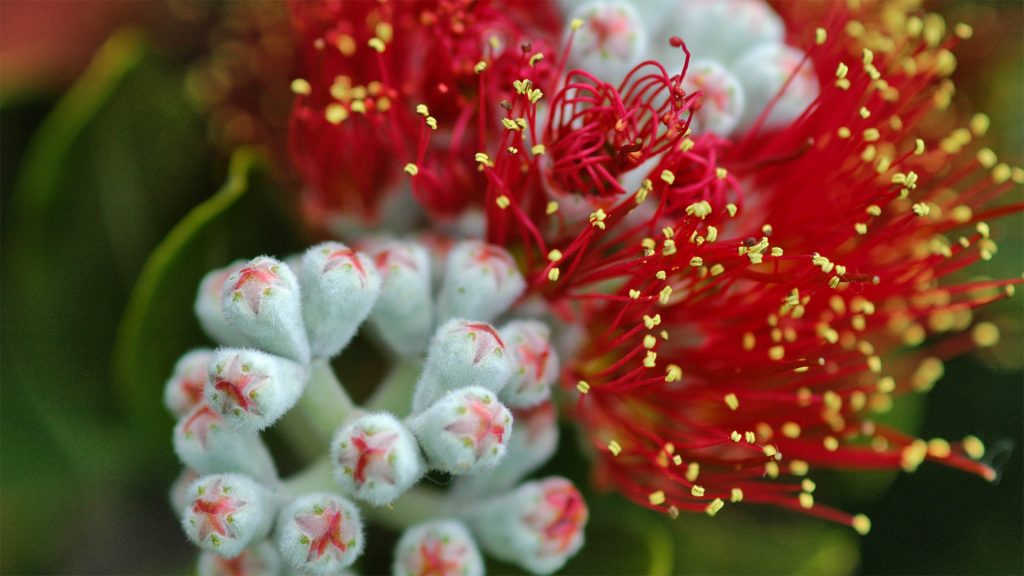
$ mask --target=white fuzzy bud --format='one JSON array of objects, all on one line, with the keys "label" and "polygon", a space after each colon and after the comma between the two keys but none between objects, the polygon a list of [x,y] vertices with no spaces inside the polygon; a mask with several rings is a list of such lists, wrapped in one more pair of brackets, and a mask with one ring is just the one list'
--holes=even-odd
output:
[{"label": "white fuzzy bud", "polygon": [[515,410],[513,414],[515,419],[515,432],[509,440],[505,456],[496,466],[473,475],[463,476],[456,480],[453,491],[460,500],[472,501],[509,490],[523,478],[536,470],[550,459],[557,448],[559,433],[556,410],[552,404],[548,402],[526,410]]},{"label": "white fuzzy bud", "polygon": [[189,497],[189,490],[192,484],[201,475],[189,468],[184,468],[179,474],[172,484],[169,490],[169,497],[171,508],[176,514],[180,514],[190,502]]},{"label": "white fuzzy bud", "polygon": [[194,310],[201,326],[208,336],[220,345],[231,346],[243,346],[249,343],[246,338],[227,322],[224,316],[223,307],[223,288],[225,283],[230,276],[245,268],[246,264],[245,260],[236,260],[227,266],[207,273],[201,281],[194,306]]},{"label": "white fuzzy bud", "polygon": [[412,413],[420,412],[449,391],[470,386],[480,386],[494,392],[500,391],[506,384],[511,374],[511,366],[506,346],[497,330],[488,323],[457,319],[453,319],[438,329],[430,345],[428,354],[421,377],[414,391]]},{"label": "white fuzzy bud", "polygon": [[234,558],[229,559],[215,553],[204,551],[200,554],[197,570],[199,576],[276,576],[281,573],[282,565],[280,555],[275,547],[269,542],[265,541],[247,548]]},{"label": "white fuzzy bud", "polygon": [[528,408],[542,403],[550,397],[551,386],[557,377],[559,370],[559,363],[557,354],[550,342],[550,331],[544,323],[533,320],[518,320],[510,322],[501,328],[499,333],[506,346],[512,367],[511,376],[508,382],[500,391],[499,395],[502,401],[511,408]]},{"label": "white fuzzy bud", "polygon": [[347,494],[376,506],[389,504],[419,480],[427,470],[415,439],[409,430],[391,414],[381,413],[363,416],[339,429],[332,442],[331,447],[335,478]]},{"label": "white fuzzy bud", "polygon": [[603,81],[618,85],[632,68],[646,58],[648,38],[646,29],[636,9],[631,4],[621,1],[596,1],[579,6],[570,16],[568,21],[581,20],[583,24],[576,30],[569,58],[570,68],[578,68],[593,74]]},{"label": "white fuzzy bud", "polygon": [[305,254],[302,260],[301,284],[303,292],[303,306],[302,311],[313,357],[327,358],[335,356],[348,344],[370,312],[381,291],[381,278],[372,260],[367,256],[336,242],[327,242],[310,248]]},{"label": "white fuzzy bud", "polygon": [[745,54],[732,70],[743,86],[746,99],[744,114],[738,129],[743,132],[752,128],[771,101],[777,96],[792,75],[792,80],[768,113],[761,130],[771,130],[785,127],[799,117],[818,96],[819,84],[811,61],[804,62],[805,54],[798,49],[779,44],[767,44],[758,47]]},{"label": "white fuzzy bud", "polygon": [[277,480],[276,468],[269,452],[258,435],[242,432],[231,426],[205,402],[198,405],[178,421],[173,433],[173,443],[175,451],[181,461],[201,474],[225,472],[239,472],[266,482]]},{"label": "white fuzzy bud", "polygon": [[278,521],[278,547],[286,563],[296,570],[319,575],[332,575],[351,565],[362,553],[364,546],[363,527],[358,509],[343,497],[329,493],[314,493],[299,497],[283,510]]},{"label": "white fuzzy bud", "polygon": [[250,478],[239,474],[218,474],[203,477],[195,481],[189,489],[189,502],[182,514],[182,524],[187,537],[200,547],[228,558],[237,557],[249,544],[268,536],[276,510],[273,498],[268,490]]},{"label": "white fuzzy bud", "polygon": [[250,261],[245,267],[231,275],[225,283],[222,291],[224,315],[228,322],[246,337],[253,346],[307,365],[310,358],[309,344],[303,323],[299,282],[287,265],[273,258],[262,256]]},{"label": "white fuzzy bud", "polygon": [[506,495],[481,501],[468,515],[468,520],[483,549],[495,557],[516,564],[533,574],[548,574],[557,570],[582,547],[584,539],[583,531],[588,519],[588,509],[579,492],[571,482],[561,477],[552,477],[542,480],[526,483]]},{"label": "white fuzzy bud", "polygon": [[450,393],[410,420],[409,425],[421,447],[431,468],[455,474],[476,473],[497,464],[504,455],[512,430],[512,414],[499,402],[494,392],[478,387],[461,388]]},{"label": "white fuzzy bud", "polygon": [[682,85],[683,89],[688,93],[699,91],[703,94],[695,106],[690,126],[691,130],[697,134],[708,132],[727,137],[740,122],[745,110],[745,95],[739,80],[719,63],[709,60],[693,60],[690,65]]},{"label": "white fuzzy bud", "polygon": [[653,6],[658,6],[658,10],[645,10],[651,31],[650,36],[654,56],[673,72],[677,72],[683,61],[683,54],[679,49],[670,46],[669,41],[672,36],[680,37],[686,44],[692,58],[713,60],[729,67],[751,49],[762,44],[782,44],[785,32],[784,24],[776,12],[764,0],[670,0],[666,2],[653,2],[646,0]]},{"label": "white fuzzy bud", "polygon": [[405,357],[421,354],[426,348],[433,326],[433,302],[431,292],[431,270],[430,259],[426,249],[415,242],[395,242],[370,243],[366,246],[373,256],[375,265],[382,280],[381,293],[370,315],[370,321],[379,336],[396,354]]},{"label": "white fuzzy bud", "polygon": [[290,360],[255,350],[226,348],[216,350],[208,365],[208,384],[205,391],[205,397],[210,406],[230,424],[239,430],[252,433],[269,427],[294,406],[302,394],[308,377],[307,368]]},{"label": "white fuzzy bud", "polygon": [[491,321],[506,310],[522,293],[525,288],[525,282],[513,258],[504,248],[478,241],[461,241],[453,247],[448,256],[444,278],[438,299],[438,315],[440,322],[455,317],[459,317],[486,322]]},{"label": "white fuzzy bud", "polygon": [[174,416],[180,417],[186,414],[203,401],[207,378],[207,366],[212,356],[212,351],[208,349],[196,349],[185,354],[176,363],[172,374],[165,385],[164,394],[164,404]]},{"label": "white fuzzy bud", "polygon": [[484,572],[483,560],[470,534],[463,524],[454,520],[437,520],[411,527],[403,535],[396,547],[392,572],[393,576],[452,575],[467,576],[483,576]]}]

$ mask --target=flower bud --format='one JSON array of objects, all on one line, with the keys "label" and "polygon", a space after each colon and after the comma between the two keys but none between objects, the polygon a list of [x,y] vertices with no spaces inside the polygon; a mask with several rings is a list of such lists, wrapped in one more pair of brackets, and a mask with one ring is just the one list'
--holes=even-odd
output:
[{"label": "flower bud", "polygon": [[470,576],[482,576],[484,572],[483,560],[471,536],[462,523],[452,520],[438,520],[415,526],[407,530],[397,544],[392,571],[393,576],[449,575]]},{"label": "flower bud", "polygon": [[184,510],[182,524],[188,538],[202,548],[229,558],[237,557],[250,543],[266,537],[271,528],[275,511],[273,499],[269,491],[250,478],[239,474],[218,474],[202,477],[194,482],[189,490],[189,503]]},{"label": "flower bud", "polygon": [[312,493],[298,498],[283,510],[278,521],[278,547],[288,565],[297,570],[320,575],[334,574],[349,566],[361,555],[364,546],[363,529],[358,509],[343,497],[329,493]]},{"label": "flower bud", "polygon": [[763,0],[671,0],[667,10],[662,10],[655,16],[656,20],[648,20],[651,27],[651,40],[655,58],[663,62],[671,70],[682,64],[682,55],[678,49],[670,46],[669,41],[672,36],[681,37],[694,60],[711,59],[729,67],[754,47],[765,44],[781,45],[785,32],[784,25],[777,13]]},{"label": "flower bud", "polygon": [[473,386],[453,391],[410,420],[409,424],[421,447],[431,468],[455,474],[475,473],[497,464],[505,454],[506,446],[512,431],[512,414],[497,399],[495,394],[483,388]]},{"label": "flower bud", "polygon": [[514,491],[503,496],[482,501],[468,514],[471,526],[482,547],[494,557],[516,564],[528,571],[537,574],[548,574],[557,570],[582,547],[584,539],[583,530],[588,518],[588,510],[579,492],[571,482],[561,477],[552,477],[523,484]]},{"label": "flower bud", "polygon": [[220,345],[231,346],[243,346],[248,344],[246,338],[227,322],[224,316],[223,305],[223,287],[230,276],[245,268],[246,262],[242,260],[236,260],[227,266],[207,273],[202,280],[199,287],[194,307],[195,313],[201,326],[208,336]]},{"label": "flower bud", "polygon": [[[742,84],[746,99],[743,117],[738,128],[742,131],[751,129],[770,103],[773,103],[766,117],[761,129],[770,130],[784,127],[799,117],[818,96],[819,86],[813,65],[809,61],[804,63],[805,54],[799,50],[782,44],[765,44],[750,51],[734,66],[733,71]],[[773,102],[785,85],[785,90],[779,99]]]},{"label": "flower bud", "polygon": [[420,479],[427,469],[415,439],[409,430],[389,413],[364,415],[340,429],[334,437],[331,447],[336,479],[346,493],[376,506],[389,504]]},{"label": "flower bud", "polygon": [[699,91],[703,94],[694,110],[690,126],[692,131],[697,134],[709,132],[727,137],[736,127],[744,114],[745,106],[745,95],[739,80],[719,63],[712,60],[693,60],[690,65],[687,73],[683,80],[682,87],[687,93]]},{"label": "flower bud", "polygon": [[280,555],[274,546],[267,540],[259,544],[247,548],[234,558],[226,558],[218,554],[204,551],[200,554],[197,571],[199,576],[275,576],[281,573],[282,564]]},{"label": "flower bud", "polygon": [[304,297],[302,311],[313,357],[327,358],[337,355],[350,341],[370,312],[381,291],[381,278],[371,258],[336,242],[326,242],[308,249],[302,260],[301,283]]},{"label": "flower bud", "polygon": [[456,244],[449,253],[444,278],[438,299],[438,316],[441,322],[457,316],[488,323],[506,310],[520,295],[525,288],[525,282],[512,257],[504,248],[478,241],[463,241]]},{"label": "flower bud", "polygon": [[505,456],[496,466],[473,475],[463,476],[456,480],[453,490],[459,499],[471,501],[509,490],[523,478],[533,472],[550,459],[557,447],[559,436],[556,411],[552,403],[548,402],[529,409],[513,411],[516,430],[509,440]]},{"label": "flower bud", "polygon": [[206,388],[205,397],[210,406],[230,424],[239,430],[252,433],[267,428],[293,407],[302,394],[308,375],[304,367],[289,360],[255,350],[227,348],[216,350],[208,366],[209,384]]},{"label": "flower bud", "polygon": [[271,481],[277,478],[275,465],[269,452],[258,435],[242,432],[229,425],[204,401],[180,419],[174,430],[173,443],[176,454],[184,464],[203,474],[223,472],[237,472],[249,475],[262,481]]},{"label": "flower bud", "polygon": [[212,355],[212,351],[208,349],[196,349],[187,353],[178,360],[164,390],[164,404],[174,416],[180,417],[186,414],[199,403],[203,402],[207,378],[207,367]]},{"label": "flower bud", "polygon": [[189,489],[194,481],[199,478],[199,474],[190,468],[184,468],[179,474],[172,484],[169,491],[169,496],[171,508],[176,514],[180,514],[189,503]]},{"label": "flower bud", "polygon": [[578,19],[584,23],[575,33],[569,58],[571,67],[586,70],[602,80],[615,85],[622,81],[629,70],[647,57],[647,32],[639,14],[631,4],[623,1],[594,1],[579,7],[570,15],[569,22]]},{"label": "flower bud", "polygon": [[453,319],[438,329],[431,343],[420,380],[416,385],[413,398],[413,414],[422,411],[449,391],[470,386],[480,386],[497,393],[504,387],[511,373],[511,366],[505,344],[500,335],[489,323]]},{"label": "flower bud", "polygon": [[430,260],[425,248],[415,243],[396,241],[372,244],[368,246],[382,280],[380,295],[370,315],[371,324],[384,342],[397,354],[404,357],[421,354],[426,348],[433,325]]},{"label": "flower bud", "polygon": [[533,320],[518,320],[510,322],[501,328],[500,335],[510,352],[509,356],[512,367],[511,377],[508,382],[501,390],[499,396],[504,403],[513,408],[527,408],[538,405],[549,398],[552,384],[558,375],[559,367],[558,357],[550,341],[550,331],[544,323]]},{"label": "flower bud", "polygon": [[252,345],[272,353],[306,364],[310,358],[310,351],[302,316],[300,290],[298,280],[287,265],[273,258],[262,256],[252,260],[243,268],[229,277],[222,291],[224,315],[230,325],[246,336]]}]

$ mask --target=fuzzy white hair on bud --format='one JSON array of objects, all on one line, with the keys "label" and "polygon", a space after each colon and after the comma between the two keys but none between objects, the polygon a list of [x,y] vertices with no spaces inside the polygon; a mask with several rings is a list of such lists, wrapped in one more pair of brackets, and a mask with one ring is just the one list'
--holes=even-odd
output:
[{"label": "fuzzy white hair on bud", "polygon": [[370,314],[370,323],[380,337],[397,355],[405,357],[414,356],[424,352],[433,328],[433,307],[430,257],[426,248],[414,242],[387,241],[366,244],[366,248],[373,257],[378,272],[382,280],[380,295]]},{"label": "fuzzy white hair on bud", "polygon": [[338,430],[331,444],[331,452],[335,478],[346,494],[376,506],[388,505],[419,480],[427,470],[417,443],[411,432],[391,414],[381,413],[362,416]]},{"label": "fuzzy white hair on bud", "polygon": [[326,242],[309,248],[303,257],[300,278],[303,294],[302,312],[313,356],[327,358],[337,355],[348,344],[370,312],[381,291],[381,278],[372,260],[366,255],[337,242]]},{"label": "fuzzy white hair on bud", "polygon": [[682,87],[688,93],[700,91],[701,97],[692,117],[690,128],[695,133],[709,132],[727,136],[737,127],[744,113],[745,107],[745,93],[739,80],[729,71],[719,63],[711,60],[693,60],[683,81]]},{"label": "fuzzy white hair on bud", "polygon": [[176,363],[171,376],[166,383],[164,390],[164,403],[168,410],[176,417],[180,417],[186,414],[203,401],[207,378],[207,367],[212,356],[212,351],[208,349],[195,349],[182,356]]},{"label": "fuzzy white hair on bud", "polygon": [[276,481],[277,473],[272,457],[258,435],[242,432],[229,425],[204,401],[179,420],[173,431],[173,446],[181,462],[202,474],[226,472],[239,472],[266,482]]},{"label": "fuzzy white hair on bud", "polygon": [[[632,67],[644,60],[647,55],[648,35],[635,5],[619,0],[601,0],[584,4],[575,9],[566,21],[571,22],[577,19],[583,23],[574,33],[572,49],[569,55],[570,67],[586,70],[606,82],[618,84]],[[571,25],[565,34],[573,33]]]},{"label": "fuzzy white hair on bud", "polygon": [[295,570],[323,576],[334,574],[350,566],[362,553],[364,546],[363,526],[358,509],[350,502],[339,495],[328,493],[312,493],[297,498],[281,512],[278,522],[277,543],[285,562]]},{"label": "fuzzy white hair on bud", "polygon": [[252,433],[269,427],[294,406],[302,394],[308,377],[308,369],[290,360],[259,351],[248,349],[222,348],[214,353],[208,365],[208,384],[205,390],[205,398],[209,405],[231,425],[242,431]]},{"label": "fuzzy white hair on bud", "polygon": [[460,317],[488,323],[505,311],[524,291],[525,283],[513,257],[504,248],[479,241],[470,240],[457,243],[448,254],[444,276],[437,304],[439,321],[444,321],[454,317]]},{"label": "fuzzy white hair on bud", "polygon": [[417,576],[434,573],[444,567],[444,574],[457,574],[461,576],[484,576],[484,564],[479,551],[469,532],[462,523],[454,520],[436,520],[408,528],[398,543],[395,550],[392,574],[396,576]]},{"label": "fuzzy white hair on bud", "polygon": [[473,474],[494,466],[504,457],[512,429],[512,413],[500,403],[493,392],[479,387],[468,387],[451,392],[409,420],[409,426],[423,451],[431,468],[453,474]]},{"label": "fuzzy white hair on bud", "polygon": [[228,558],[235,558],[251,543],[266,537],[270,531],[276,510],[273,498],[268,490],[249,477],[238,474],[216,474],[202,477],[195,481],[189,489],[189,502],[182,514],[182,525],[187,536],[199,547]]},{"label": "fuzzy white hair on bud", "polygon": [[[762,114],[767,112],[761,129],[770,130],[788,125],[801,115],[815,100],[819,93],[819,84],[812,64],[801,50],[781,44],[762,44],[747,53],[731,68],[743,87],[746,103],[738,130],[745,131],[751,129]],[[769,104],[777,97],[785,85],[785,90],[768,110]]]},{"label": "fuzzy white hair on bud", "polygon": [[247,548],[234,558],[230,559],[212,552],[204,551],[200,553],[197,569],[198,576],[272,576],[282,573],[282,562],[279,552],[270,542],[265,541]]},{"label": "fuzzy white hair on bud", "polygon": [[416,385],[413,397],[412,412],[418,414],[449,391],[474,385],[496,392],[500,391],[508,381],[512,370],[507,348],[498,331],[488,323],[459,319],[452,319],[438,329],[430,344],[428,354],[421,377]]},{"label": "fuzzy white hair on bud", "polygon": [[584,538],[583,531],[588,519],[588,509],[579,492],[570,481],[560,477],[552,477],[520,485],[513,491],[502,496],[481,500],[468,514],[468,520],[482,547],[495,557],[515,564],[534,574],[549,574],[556,571],[583,546]]},{"label": "fuzzy white hair on bud", "polygon": [[245,267],[229,276],[223,287],[222,293],[224,316],[228,322],[248,339],[250,344],[267,351],[307,365],[310,359],[310,349],[301,311],[301,294],[298,280],[288,265],[273,258],[262,256],[249,261]]},{"label": "fuzzy white hair on bud", "polygon": [[509,381],[500,391],[499,395],[502,401],[511,408],[529,408],[545,402],[550,396],[552,384],[558,376],[559,368],[559,359],[550,340],[550,330],[544,323],[533,320],[515,320],[505,325],[498,331],[506,346],[512,369]]},{"label": "fuzzy white hair on bud", "polygon": [[243,346],[248,344],[247,339],[226,321],[224,316],[223,305],[223,287],[228,278],[247,266],[245,260],[237,260],[225,267],[213,270],[204,276],[199,287],[194,305],[194,312],[205,333],[218,344],[226,346]]},{"label": "fuzzy white hair on bud", "polygon": [[729,68],[751,49],[764,44],[782,44],[786,28],[779,16],[764,0],[646,0],[637,4],[643,6],[641,13],[649,29],[653,56],[671,69],[682,62],[683,57],[679,50],[670,46],[669,41],[672,36],[683,38],[693,59],[713,59]]},{"label": "fuzzy white hair on bud", "polygon": [[171,485],[168,493],[171,508],[176,514],[180,514],[190,502],[189,497],[189,490],[193,482],[201,476],[196,471],[186,467],[179,474]]}]

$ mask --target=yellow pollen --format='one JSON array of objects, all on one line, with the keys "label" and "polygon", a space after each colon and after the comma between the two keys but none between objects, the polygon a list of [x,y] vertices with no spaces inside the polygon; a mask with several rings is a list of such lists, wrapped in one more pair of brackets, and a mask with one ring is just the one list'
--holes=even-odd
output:
[{"label": "yellow pollen", "polygon": [[694,485],[691,489],[691,494],[695,497],[699,498],[704,496],[706,490],[702,486]]},{"label": "yellow pollen", "polygon": [[900,455],[901,461],[901,467],[907,472],[913,472],[917,470],[920,465],[925,459],[927,455],[927,444],[924,440],[917,439],[908,446],[904,447],[901,451]]},{"label": "yellow pollen", "polygon": [[976,159],[984,168],[992,168],[997,163],[998,159],[995,153],[990,148],[982,148],[977,152]]},{"label": "yellow pollen", "polygon": [[798,476],[804,476],[808,473],[809,469],[809,465],[806,461],[798,460],[790,460],[789,463],[789,470],[793,475]]},{"label": "yellow pollen", "polygon": [[927,451],[930,456],[937,458],[946,458],[950,456],[951,452],[951,446],[946,440],[939,438],[935,438],[927,441]]},{"label": "yellow pollen", "polygon": [[416,176],[418,173],[418,168],[416,164],[412,163],[407,163],[404,168],[404,171],[411,176]]},{"label": "yellow pollen", "polygon": [[581,394],[585,394],[589,393],[590,389],[590,385],[586,381],[580,380],[577,384],[576,388]]},{"label": "yellow pollen", "polygon": [[629,293],[629,297],[632,299],[636,300],[640,298],[641,294],[639,290],[635,289],[630,289]]},{"label": "yellow pollen", "polygon": [[966,454],[971,458],[975,460],[980,460],[985,455],[985,447],[981,440],[972,435],[969,435],[964,438],[962,442],[962,446]]},{"label": "yellow pollen", "polygon": [[835,437],[831,436],[826,436],[823,440],[823,445],[827,451],[833,452],[839,449],[839,442]]},{"label": "yellow pollen", "polygon": [[847,65],[841,61],[837,67],[836,73],[835,74],[838,79],[845,79],[849,70]]},{"label": "yellow pollen", "polygon": [[879,140],[880,136],[878,129],[874,128],[869,128],[864,130],[862,134],[865,141],[869,142],[873,142]]},{"label": "yellow pollen", "polygon": [[657,344],[657,339],[652,335],[648,334],[644,336],[643,343],[644,348],[649,350],[653,348]]},{"label": "yellow pollen", "polygon": [[343,34],[337,38],[336,45],[337,49],[345,56],[352,56],[355,52],[357,48],[355,40],[351,35]]},{"label": "yellow pollen", "polygon": [[765,464],[765,473],[768,477],[773,479],[778,477],[780,473],[780,469],[778,465],[775,461],[770,461]]},{"label": "yellow pollen", "polygon": [[716,168],[716,178],[720,180],[724,180],[728,175],[728,173],[726,169],[721,167],[717,167],[719,168]]},{"label": "yellow pollen", "polygon": [[507,195],[499,195],[495,200],[496,205],[503,210],[509,207],[511,203],[511,201]]},{"label": "yellow pollen", "polygon": [[622,449],[620,444],[617,441],[613,440],[609,442],[608,447],[609,452],[611,452],[613,456],[617,456],[621,453]]},{"label": "yellow pollen", "polygon": [[666,169],[661,172],[660,177],[661,180],[671,186],[675,180],[675,176],[673,172]]},{"label": "yellow pollen", "polygon": [[367,43],[369,47],[373,49],[379,53],[383,53],[385,50],[385,45],[384,41],[377,37],[375,37],[370,39]]},{"label": "yellow pollen", "polygon": [[852,520],[852,526],[857,533],[862,536],[867,535],[871,529],[871,522],[869,518],[863,514],[856,514]]},{"label": "yellow pollen", "polygon": [[559,268],[555,267],[549,271],[548,276],[549,281],[553,282],[557,282],[560,276],[560,272]]},{"label": "yellow pollen", "polygon": [[823,45],[827,40],[827,32],[824,28],[818,27],[815,31],[815,41],[817,45]]},{"label": "yellow pollen", "polygon": [[658,490],[649,494],[649,501],[651,505],[657,506],[663,504],[666,500],[665,494],[662,490]]},{"label": "yellow pollen", "polygon": [[805,492],[801,492],[799,496],[799,503],[802,508],[807,509],[811,509],[814,504],[814,500],[813,495]]},{"label": "yellow pollen", "polygon": [[649,368],[654,368],[656,365],[656,360],[657,356],[656,352],[648,350],[642,363],[644,367]]},{"label": "yellow pollen", "polygon": [[861,107],[859,111],[859,114],[861,118],[865,119],[869,118],[871,114],[869,110],[865,107]]},{"label": "yellow pollen", "polygon": [[546,150],[545,146],[542,144],[537,144],[531,147],[531,154],[535,156],[539,156],[545,154]]},{"label": "yellow pollen", "polygon": [[546,206],[545,213],[548,215],[553,215],[558,211],[559,207],[558,203],[555,201],[549,201]]},{"label": "yellow pollen", "polygon": [[703,265],[703,261],[701,257],[697,256],[695,256],[691,258],[690,263],[689,263],[691,267],[700,267]]},{"label": "yellow pollen", "polygon": [[719,498],[715,498],[706,508],[706,513],[710,516],[714,516],[723,508],[725,504],[723,500]]},{"label": "yellow pollen", "polygon": [[589,216],[589,220],[592,226],[604,230],[606,227],[605,222],[604,222],[608,215],[603,211],[605,210],[599,208]]},{"label": "yellow pollen", "polygon": [[723,265],[719,264],[714,264],[710,269],[710,274],[713,276],[717,276],[723,273],[725,269]]},{"label": "yellow pollen", "polygon": [[643,318],[644,324],[647,329],[652,329],[656,326],[660,324],[661,320],[660,314],[656,314],[652,317],[644,314]]},{"label": "yellow pollen", "polygon": [[325,117],[330,124],[338,125],[349,117],[349,113],[342,104],[332,103],[325,108]]},{"label": "yellow pollen", "polygon": [[799,437],[801,433],[801,429],[798,423],[792,422],[787,422],[782,425],[782,435],[788,438],[794,439]]},{"label": "yellow pollen", "polygon": [[976,225],[976,230],[982,237],[986,239],[990,237],[990,229],[989,225],[985,222],[978,222]]},{"label": "yellow pollen", "polygon": [[734,411],[738,409],[739,405],[739,401],[735,393],[729,393],[724,396],[724,401],[729,408]]},{"label": "yellow pollen", "polygon": [[671,286],[665,286],[659,293],[659,302],[663,305],[667,305],[669,301],[670,297],[672,293],[672,289]]},{"label": "yellow pollen", "polygon": [[1002,184],[1011,178],[1012,174],[1011,168],[1006,163],[1000,163],[992,169],[991,176],[993,180],[996,184]]},{"label": "yellow pollen", "polygon": [[557,262],[562,259],[563,255],[561,251],[557,249],[553,249],[549,251],[547,256],[548,260],[552,262]]},{"label": "yellow pollen", "polygon": [[305,95],[309,95],[312,89],[310,83],[306,80],[301,78],[297,78],[291,81],[291,90],[294,94]]},{"label": "yellow pollen", "polygon": [[768,354],[770,359],[777,361],[782,360],[785,354],[785,348],[781,345],[777,345],[771,347]]},{"label": "yellow pollen", "polygon": [[390,42],[393,37],[393,29],[391,24],[387,22],[381,21],[375,27],[375,33],[377,37],[381,38],[382,41],[386,42]]},{"label": "yellow pollen", "polygon": [[730,438],[733,442],[738,443],[742,441],[743,437],[739,432],[734,430],[730,433]]},{"label": "yellow pollen", "polygon": [[436,131],[438,126],[436,118],[432,117],[433,116],[428,116],[425,120],[426,125],[431,129]]},{"label": "yellow pollen", "polygon": [[868,228],[866,223],[855,223],[854,226],[855,231],[860,235],[866,235]]},{"label": "yellow pollen", "polygon": [[699,476],[700,467],[697,462],[690,462],[687,467],[687,470],[685,476],[686,480],[690,482],[695,482]]},{"label": "yellow pollen", "polygon": [[767,457],[772,458],[776,458],[779,454],[778,450],[774,445],[768,444],[763,447],[763,452]]},{"label": "yellow pollen", "polygon": [[672,457],[672,461],[676,466],[680,466],[682,463],[682,457],[677,454]]},{"label": "yellow pollen", "polygon": [[743,493],[742,489],[738,488],[731,488],[731,495],[730,500],[734,503],[741,502],[743,499]]},{"label": "yellow pollen", "polygon": [[482,60],[475,64],[474,69],[475,74],[480,74],[487,69],[487,63]]},{"label": "yellow pollen", "polygon": [[578,30],[583,26],[584,22],[581,18],[576,18],[571,21],[570,27],[575,31]]},{"label": "yellow pollen", "polygon": [[954,34],[960,39],[966,40],[972,37],[974,32],[972,27],[968,24],[964,23],[957,23],[954,27]]},{"label": "yellow pollen", "polygon": [[994,346],[998,343],[1000,336],[1000,332],[997,326],[990,322],[981,322],[972,328],[971,336],[974,343],[980,347],[990,347]]},{"label": "yellow pollen", "polygon": [[922,155],[925,151],[925,142],[919,138],[915,140],[915,152],[914,150],[915,155]]},{"label": "yellow pollen", "polygon": [[659,280],[665,280],[667,277],[667,273],[663,270],[658,270],[660,271],[656,272],[655,277]]}]

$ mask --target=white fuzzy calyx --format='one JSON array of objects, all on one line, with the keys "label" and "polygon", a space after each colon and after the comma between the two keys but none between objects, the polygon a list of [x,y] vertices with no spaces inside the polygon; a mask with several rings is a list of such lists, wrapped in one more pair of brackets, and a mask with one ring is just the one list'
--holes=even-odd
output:
[{"label": "white fuzzy calyx", "polygon": [[245,336],[251,344],[261,349],[306,365],[310,359],[310,349],[301,311],[301,294],[298,280],[288,265],[273,258],[262,256],[249,261],[245,267],[229,276],[223,287],[222,293],[224,316],[230,325]]},{"label": "white fuzzy calyx", "polygon": [[251,478],[238,474],[216,474],[202,477],[195,481],[189,489],[189,503],[182,514],[182,524],[187,536],[199,547],[228,558],[237,557],[250,543],[266,537],[270,530],[276,510],[271,493]]},{"label": "white fuzzy calyx", "polygon": [[238,472],[266,482],[276,481],[277,473],[272,457],[258,435],[242,432],[231,426],[204,401],[178,420],[173,432],[173,447],[182,463],[202,474],[226,472]]},{"label": "white fuzzy calyx", "polygon": [[419,480],[427,470],[415,439],[410,431],[392,415],[385,413],[363,415],[338,430],[331,444],[331,452],[335,478],[346,494],[376,506],[388,505]]},{"label": "white fuzzy calyx", "polygon": [[504,456],[512,431],[512,413],[500,403],[493,392],[479,387],[468,387],[449,393],[422,412],[409,420],[409,426],[421,447],[431,468],[455,474],[472,474],[497,465]]},{"label": "white fuzzy calyx", "polygon": [[414,390],[412,413],[419,413],[448,392],[473,385],[479,386],[495,392],[502,390],[512,373],[508,350],[499,332],[489,323],[460,319],[452,319],[438,329],[431,343],[421,377]]},{"label": "white fuzzy calyx", "polygon": [[381,278],[371,258],[340,243],[326,242],[308,249],[302,259],[300,281],[303,292],[302,313],[313,357],[329,358],[338,354],[351,340],[369,314],[381,291]]},{"label": "white fuzzy calyx", "polygon": [[697,134],[708,132],[724,135],[732,133],[739,124],[746,110],[745,92],[740,82],[727,68],[712,60],[692,60],[681,87],[688,93],[700,91],[701,96],[694,108],[690,129]]},{"label": "white fuzzy calyx", "polygon": [[430,258],[426,249],[418,243],[398,241],[367,242],[365,248],[372,256],[379,275],[382,279],[380,295],[370,315],[370,323],[383,341],[399,356],[406,357],[421,354],[426,348],[433,326],[433,302],[431,290],[431,271]]},{"label": "white fuzzy calyx", "polygon": [[550,331],[546,324],[535,320],[514,320],[501,327],[499,333],[506,346],[512,369],[509,381],[500,391],[499,395],[502,401],[511,408],[529,408],[543,403],[550,397],[551,386],[559,374],[559,360],[550,340]]},{"label": "white fuzzy calyx", "polygon": [[455,520],[437,520],[414,526],[406,531],[396,546],[392,571],[393,576],[421,576],[431,574],[437,574],[467,576],[482,576],[484,572],[484,564],[479,551],[469,532],[463,524]]},{"label": "white fuzzy calyx", "polygon": [[303,392],[308,376],[307,368],[290,360],[259,351],[248,349],[222,348],[214,353],[208,365],[208,384],[204,390],[207,403],[230,424],[241,431],[253,433],[269,427],[294,406]]},{"label": "white fuzzy calyx", "polygon": [[244,346],[248,344],[246,338],[227,322],[224,316],[223,305],[223,287],[228,278],[247,266],[245,260],[237,260],[222,268],[212,270],[203,277],[198,290],[194,306],[194,311],[199,322],[205,333],[218,344],[228,346]]},{"label": "white fuzzy calyx", "polygon": [[362,553],[364,546],[363,526],[358,509],[349,501],[337,494],[322,492],[305,495],[297,498],[281,512],[278,522],[277,537],[278,547],[286,563],[294,569],[302,572],[325,576],[337,573],[351,565]]},{"label": "white fuzzy calyx", "polygon": [[230,559],[209,551],[204,551],[200,554],[197,569],[198,576],[275,576],[282,573],[282,560],[276,548],[269,542],[265,541],[255,545],[252,545],[241,552],[238,556]]},{"label": "white fuzzy calyx", "polygon": [[475,240],[457,242],[448,253],[444,277],[437,302],[438,320],[443,322],[451,318],[459,317],[484,322],[490,322],[506,310],[525,290],[525,281],[518,269],[515,260],[507,250],[498,246]]},{"label": "white fuzzy calyx", "polygon": [[[782,44],[766,44],[757,47],[744,55],[735,65],[733,69],[743,86],[747,102],[739,127],[740,132],[753,128],[758,118],[775,98],[779,96],[768,111],[761,129],[770,130],[784,127],[798,118],[819,95],[819,84],[812,64],[806,60],[806,55],[798,49]],[[787,89],[778,96],[784,85]]]},{"label": "white fuzzy calyx", "polygon": [[166,383],[164,390],[164,403],[167,408],[174,416],[179,417],[183,416],[204,400],[204,392],[207,381],[207,367],[213,353],[210,349],[195,349],[182,356],[176,363],[171,376]]}]

